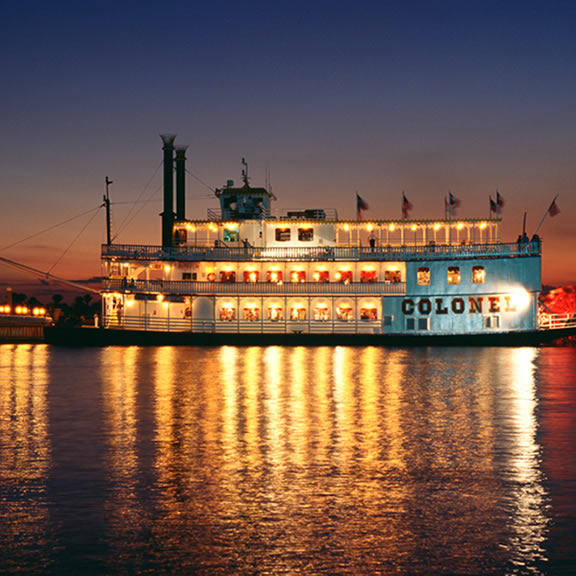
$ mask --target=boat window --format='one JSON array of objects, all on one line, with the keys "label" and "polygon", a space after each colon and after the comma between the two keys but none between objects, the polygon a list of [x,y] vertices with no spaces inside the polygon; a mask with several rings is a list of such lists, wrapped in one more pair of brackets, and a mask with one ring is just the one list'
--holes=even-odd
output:
[{"label": "boat window", "polygon": [[321,321],[319,322],[329,321],[329,311],[326,305],[320,305],[315,307],[313,313],[313,317],[314,321]]},{"label": "boat window", "polygon": [[448,274],[447,278],[448,284],[460,284],[461,277],[460,272],[460,267],[448,267]]},{"label": "boat window", "polygon": [[476,284],[483,284],[485,281],[485,268],[482,266],[473,266],[472,269],[472,282]]},{"label": "boat window", "polygon": [[315,271],[313,274],[313,278],[314,282],[329,282],[329,272],[327,271]]},{"label": "boat window", "polygon": [[274,306],[270,306],[267,310],[267,317],[269,321],[275,322],[279,321],[283,319],[283,308],[276,306],[272,305]]},{"label": "boat window", "polygon": [[384,274],[384,278],[385,282],[392,283],[397,283],[401,282],[401,272],[397,270],[385,270]]},{"label": "boat window", "polygon": [[290,309],[290,320],[294,320],[299,321],[306,320],[306,309],[302,307],[294,307]]},{"label": "boat window", "polygon": [[353,320],[353,312],[352,308],[348,305],[343,305],[336,308],[336,316],[338,321],[348,322]]},{"label": "boat window", "polygon": [[260,312],[259,308],[258,308],[250,306],[245,308],[244,309],[244,320],[251,321],[251,322],[260,320]]},{"label": "boat window", "polygon": [[412,331],[416,329],[416,319],[412,317],[410,317],[406,319],[406,329]]},{"label": "boat window", "polygon": [[427,267],[419,267],[417,270],[417,281],[418,285],[430,285],[430,269]]},{"label": "boat window", "polygon": [[221,271],[220,274],[220,282],[233,283],[236,281],[236,276],[235,271]]},{"label": "boat window", "polygon": [[428,318],[417,318],[418,331],[419,330],[429,330],[429,323],[430,319]]},{"label": "boat window", "polygon": [[266,281],[270,283],[277,283],[282,281],[282,273],[281,271],[277,271],[271,270],[273,271],[267,271],[266,276]]},{"label": "boat window", "polygon": [[360,277],[360,281],[363,282],[377,282],[377,276],[376,271],[361,271]]},{"label": "boat window", "polygon": [[224,242],[238,242],[239,240],[239,230],[237,229],[232,229],[232,230],[224,228],[223,234],[223,238]]},{"label": "boat window", "polygon": [[290,272],[290,281],[293,282],[305,282],[306,278],[306,274],[305,271],[299,271],[295,270]]},{"label": "boat window", "polygon": [[382,319],[382,322],[383,326],[392,326],[393,324],[394,317],[391,315],[384,315]]},{"label": "boat window", "polygon": [[492,315],[490,316],[485,316],[484,319],[484,327],[487,328],[499,328],[500,326],[500,317],[496,315]]},{"label": "boat window", "polygon": [[276,228],[275,231],[275,237],[276,241],[282,242],[286,241],[290,241],[291,237],[291,230],[288,228]]},{"label": "boat window", "polygon": [[232,321],[236,319],[236,310],[234,307],[230,306],[224,306],[221,308],[220,315],[220,320],[227,321]]},{"label": "boat window", "polygon": [[248,270],[243,272],[243,279],[245,283],[253,283],[258,282],[259,276],[259,272],[257,271],[252,270]]},{"label": "boat window", "polygon": [[314,229],[312,228],[299,228],[298,231],[298,240],[301,241],[312,241],[314,237]]},{"label": "boat window", "polygon": [[352,271],[338,271],[335,275],[336,281],[340,283],[348,284],[352,282],[353,280],[353,275]]},{"label": "boat window", "polygon": [[377,309],[373,307],[364,307],[366,308],[361,308],[360,313],[360,319],[366,321],[378,320],[377,319]]}]

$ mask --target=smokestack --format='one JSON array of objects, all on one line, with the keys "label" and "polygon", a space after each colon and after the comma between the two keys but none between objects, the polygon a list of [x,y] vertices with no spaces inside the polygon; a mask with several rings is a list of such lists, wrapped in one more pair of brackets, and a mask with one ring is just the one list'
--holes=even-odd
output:
[{"label": "smokestack", "polygon": [[181,145],[176,147],[176,220],[181,221],[185,220],[185,162],[186,158],[185,154],[187,147],[186,145]]},{"label": "smokestack", "polygon": [[171,134],[160,135],[163,141],[164,161],[164,202],[162,215],[162,247],[171,247],[173,244],[173,225],[175,216],[173,211],[174,197],[173,175],[174,165],[174,141],[176,136]]}]

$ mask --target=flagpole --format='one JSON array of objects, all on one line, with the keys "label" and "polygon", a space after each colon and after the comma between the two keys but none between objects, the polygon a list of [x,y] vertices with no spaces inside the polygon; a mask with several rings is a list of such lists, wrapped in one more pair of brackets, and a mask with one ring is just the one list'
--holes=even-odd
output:
[{"label": "flagpole", "polygon": [[537,235],[547,215],[549,214],[550,208],[555,202],[559,195],[560,194],[557,194],[550,205],[546,210],[535,232],[535,235]]}]

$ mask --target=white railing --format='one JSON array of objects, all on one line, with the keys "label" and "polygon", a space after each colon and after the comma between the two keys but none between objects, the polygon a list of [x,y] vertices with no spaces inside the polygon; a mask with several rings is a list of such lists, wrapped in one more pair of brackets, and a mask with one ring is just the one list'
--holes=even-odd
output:
[{"label": "white railing", "polygon": [[545,312],[541,312],[538,319],[539,328],[550,330],[557,329],[576,328],[576,317],[570,314],[553,314]]},{"label": "white railing", "polygon": [[531,256],[540,255],[541,251],[540,243],[523,243],[453,244],[417,245],[413,246],[401,245],[379,246],[374,248],[351,246],[309,247],[251,247],[205,246],[184,246],[166,247],[143,245],[123,245],[119,244],[103,245],[101,253],[103,258],[120,258],[136,260],[235,261],[276,261],[287,260],[310,261],[381,261],[400,260],[441,259],[447,256],[463,258],[505,256]]},{"label": "white railing", "polygon": [[346,283],[330,282],[287,282],[282,284],[262,282],[207,282],[187,281],[141,280],[113,279],[107,278],[103,281],[103,290],[142,293],[149,293],[182,294],[186,295],[195,294],[227,294],[242,295],[246,294],[299,295],[332,294],[344,294],[348,295],[365,294],[404,294],[406,290],[406,283],[374,282]]},{"label": "white railing", "polygon": [[306,320],[298,321],[287,319],[276,321],[261,319],[254,321],[235,319],[230,321],[220,320],[206,320],[186,318],[128,316],[104,315],[103,320],[103,328],[145,331],[174,332],[240,334],[277,334],[296,333],[325,334],[329,333],[344,334],[381,333],[381,320],[364,320],[344,321],[334,320],[324,321]]}]

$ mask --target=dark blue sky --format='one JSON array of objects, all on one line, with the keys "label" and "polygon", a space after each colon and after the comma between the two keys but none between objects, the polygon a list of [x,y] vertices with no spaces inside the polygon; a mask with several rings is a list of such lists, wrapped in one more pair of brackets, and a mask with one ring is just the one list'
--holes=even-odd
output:
[{"label": "dark blue sky", "polygon": [[[574,246],[576,113],[576,3],[559,1],[347,2],[41,2],[5,3],[0,10],[0,60],[4,79],[0,97],[2,120],[0,187],[2,194],[1,254],[68,277],[99,274],[99,244],[104,238],[104,214],[87,223],[92,214],[8,249],[4,248],[100,204],[106,174],[113,179],[113,201],[154,200],[130,213],[130,203],[114,206],[114,223],[119,242],[158,243],[160,238],[161,132],[177,132],[178,142],[189,144],[188,169],[213,188],[240,174],[242,156],[248,159],[253,184],[264,184],[267,169],[280,207],[336,207],[341,217],[353,217],[356,191],[370,203],[369,217],[399,218],[402,190],[413,204],[413,218],[442,217],[444,197],[449,189],[462,200],[461,217],[488,217],[488,198],[498,188],[505,199],[503,239],[515,240],[527,211],[529,232],[534,230],[555,194],[562,212],[541,229],[545,242],[544,280],[551,283],[576,283],[576,262],[566,256]],[[188,180],[188,217],[202,218],[215,202],[200,181]]]}]

